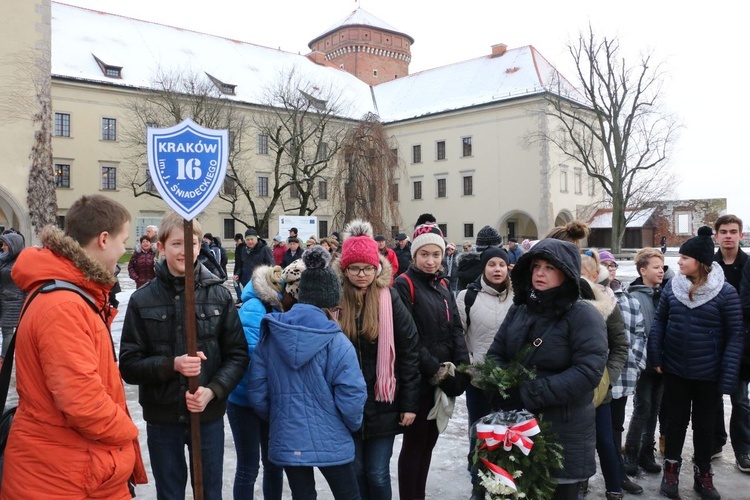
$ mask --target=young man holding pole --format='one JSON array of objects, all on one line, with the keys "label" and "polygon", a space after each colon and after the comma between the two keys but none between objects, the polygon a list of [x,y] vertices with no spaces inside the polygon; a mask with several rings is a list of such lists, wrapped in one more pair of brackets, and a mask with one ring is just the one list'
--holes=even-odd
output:
[{"label": "young man holding pole", "polygon": [[[120,354],[120,369],[125,382],[139,385],[139,398],[147,425],[148,447],[159,499],[184,499],[187,480],[187,467],[184,451],[186,444],[191,450],[190,415],[200,413],[201,460],[203,469],[203,491],[206,499],[221,499],[224,443],[224,416],[227,397],[244,375],[249,361],[247,345],[231,295],[218,279],[196,262],[200,247],[201,229],[197,221],[193,221],[192,263],[187,262],[182,217],[172,212],[164,217],[160,229],[158,248],[165,259],[156,264],[156,278],[131,296],[123,327]],[[197,343],[197,356],[189,356],[186,335],[188,313],[196,317]],[[192,272],[195,284],[195,304],[186,303],[186,272]],[[188,380],[197,376],[198,386],[194,393],[188,392]]]}]

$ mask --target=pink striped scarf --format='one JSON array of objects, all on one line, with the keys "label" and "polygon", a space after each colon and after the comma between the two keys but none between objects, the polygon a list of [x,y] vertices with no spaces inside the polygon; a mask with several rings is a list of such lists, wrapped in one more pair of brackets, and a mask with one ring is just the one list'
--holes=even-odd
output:
[{"label": "pink striped scarf", "polygon": [[394,366],[395,364],[395,348],[393,322],[393,315],[390,288],[384,288],[380,290],[379,301],[379,325],[376,373],[375,396],[376,401],[392,403],[394,401],[396,389],[396,382]]}]

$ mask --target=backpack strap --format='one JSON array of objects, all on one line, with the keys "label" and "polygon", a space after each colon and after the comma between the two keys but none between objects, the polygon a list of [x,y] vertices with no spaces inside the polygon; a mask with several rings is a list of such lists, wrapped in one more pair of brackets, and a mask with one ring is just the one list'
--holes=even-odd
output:
[{"label": "backpack strap", "polygon": [[[93,297],[75,284],[62,280],[54,280],[45,283],[33,290],[26,300],[19,316],[18,325],[20,325],[22,319],[29,305],[39,293],[48,293],[57,290],[66,290],[74,292],[81,296],[88,305],[99,315],[99,311]],[[17,329],[16,332],[11,338],[6,354],[0,374],[0,408],[4,408],[7,398],[11,377],[14,355],[15,341],[18,331]]]},{"label": "backpack strap", "polygon": [[471,323],[470,311],[475,301],[479,291],[476,287],[475,283],[471,283],[467,288],[464,297],[466,320],[466,329],[468,329]]},{"label": "backpack strap", "polygon": [[413,306],[415,302],[415,294],[414,285],[412,280],[406,273],[402,273],[399,277],[403,277],[407,282],[409,287],[410,292],[411,304]]}]

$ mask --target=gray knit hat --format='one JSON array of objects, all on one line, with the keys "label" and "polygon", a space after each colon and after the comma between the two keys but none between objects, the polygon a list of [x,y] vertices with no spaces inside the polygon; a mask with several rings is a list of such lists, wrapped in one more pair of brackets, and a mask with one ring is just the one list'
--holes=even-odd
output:
[{"label": "gray knit hat", "polygon": [[496,229],[486,224],[477,234],[476,243],[478,250],[482,250],[488,247],[493,246],[499,246],[502,242],[502,238]]},{"label": "gray knit hat", "polygon": [[302,259],[306,267],[302,273],[299,283],[299,303],[308,304],[321,308],[331,308],[339,305],[341,298],[341,284],[335,271],[329,266],[330,260],[330,254],[321,245],[313,245],[303,253]]}]

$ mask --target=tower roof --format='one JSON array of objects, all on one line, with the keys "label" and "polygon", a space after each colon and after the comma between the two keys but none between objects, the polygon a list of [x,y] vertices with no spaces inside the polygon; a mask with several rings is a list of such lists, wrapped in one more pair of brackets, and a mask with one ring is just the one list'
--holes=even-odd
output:
[{"label": "tower roof", "polygon": [[406,37],[412,45],[415,41],[411,36],[395,28],[389,24],[363,9],[360,7],[351,12],[347,17],[336,23],[320,35],[311,40],[308,45],[311,49],[315,42],[344,27],[351,26],[360,26],[369,27],[391,32]]}]

